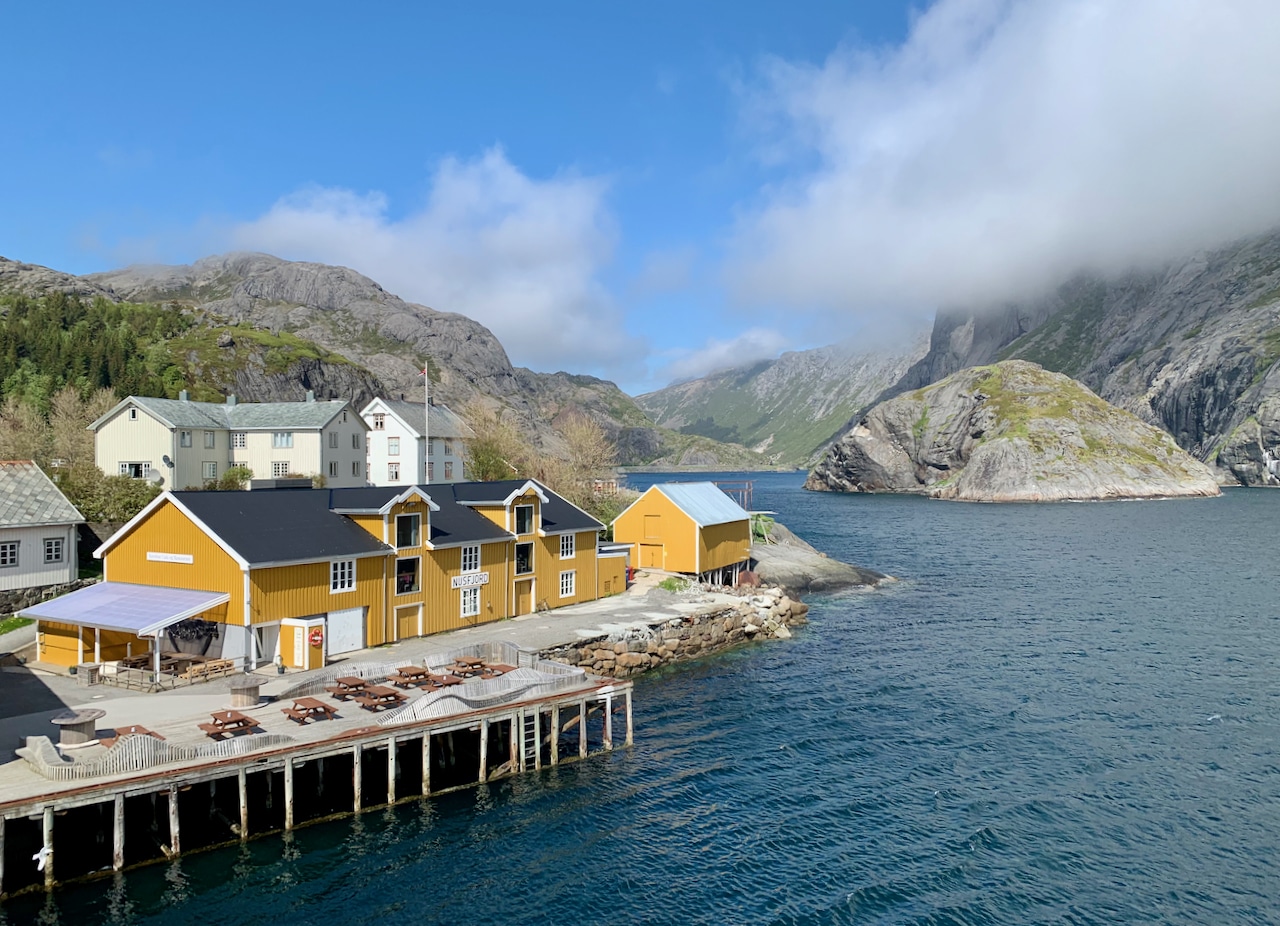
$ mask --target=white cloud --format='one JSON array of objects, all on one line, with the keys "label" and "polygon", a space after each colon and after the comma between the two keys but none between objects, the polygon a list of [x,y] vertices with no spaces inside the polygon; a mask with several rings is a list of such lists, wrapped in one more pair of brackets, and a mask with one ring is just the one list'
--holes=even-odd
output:
[{"label": "white cloud", "polygon": [[692,279],[694,266],[698,256],[697,248],[689,247],[672,250],[665,250],[652,252],[646,256],[643,266],[629,287],[633,294],[643,297],[664,293],[677,292],[688,287]]},{"label": "white cloud", "polygon": [[750,364],[758,360],[775,358],[784,349],[790,346],[789,339],[781,333],[770,329],[752,328],[729,340],[708,339],[703,347],[693,350],[678,350],[669,352],[670,359],[659,371],[655,378],[664,383],[675,382],[700,377],[712,372]]},{"label": "white cloud", "polygon": [[923,305],[965,305],[1022,295],[1081,269],[1118,271],[1280,225],[1280,54],[1280,5],[1271,0],[941,0],[915,19],[905,45],[888,51],[840,49],[819,68],[771,61],[748,115],[770,161],[790,166],[798,178],[771,188],[737,226],[726,277],[739,300],[858,315]]},{"label": "white cloud", "polygon": [[539,180],[524,175],[495,147],[473,162],[447,158],[437,169],[426,205],[402,218],[391,218],[388,198],[379,192],[360,194],[346,189],[312,188],[279,200],[263,217],[238,227],[233,234],[236,247],[261,250],[285,257],[346,265],[368,276],[401,297],[441,310],[463,313],[492,329],[516,363],[541,369],[600,370],[621,360],[638,361],[636,344],[603,333],[621,331],[620,312],[596,276],[611,258],[616,234],[604,201],[608,183],[600,178],[565,175]]}]

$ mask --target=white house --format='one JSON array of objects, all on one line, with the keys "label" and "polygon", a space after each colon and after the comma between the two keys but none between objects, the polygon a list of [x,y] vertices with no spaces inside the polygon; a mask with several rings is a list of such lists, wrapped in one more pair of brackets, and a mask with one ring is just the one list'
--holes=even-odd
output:
[{"label": "white house", "polygon": [[0,465],[0,589],[5,591],[66,583],[78,579],[77,527],[85,519],[33,461],[2,461]]},{"label": "white house", "polygon": [[[375,398],[360,413],[369,428],[368,455],[369,482],[378,486],[465,482],[466,442],[475,436],[473,431],[447,407],[380,398]],[[429,445],[424,436],[424,429],[430,432]]]},{"label": "white house", "polygon": [[177,400],[129,396],[89,426],[95,434],[95,460],[105,474],[146,478],[170,490],[197,487],[213,482],[234,466],[246,466],[257,479],[279,478],[291,474],[325,476],[326,485],[336,488],[366,486],[366,424],[347,401],[316,401],[309,391],[304,402],[240,403],[232,395],[223,403],[192,402],[184,389]]}]

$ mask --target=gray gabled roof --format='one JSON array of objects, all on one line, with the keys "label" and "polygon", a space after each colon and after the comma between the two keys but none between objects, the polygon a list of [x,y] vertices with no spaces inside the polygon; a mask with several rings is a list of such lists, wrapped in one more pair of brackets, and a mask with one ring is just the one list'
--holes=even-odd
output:
[{"label": "gray gabled roof", "polygon": [[126,407],[136,405],[171,429],[233,430],[319,430],[329,424],[349,404],[342,400],[228,404],[189,401],[130,395],[89,426],[89,430],[95,430]]},{"label": "gray gabled roof", "polygon": [[41,469],[33,461],[1,461],[0,466],[0,527],[14,527],[83,523],[85,519]]},{"label": "gray gabled roof", "polygon": [[693,483],[657,483],[651,488],[664,495],[701,527],[750,520],[750,514],[710,481]]},{"label": "gray gabled roof", "polygon": [[424,422],[429,429],[431,438],[466,440],[476,437],[474,431],[445,405],[430,405],[429,419],[425,416],[423,403],[379,398],[374,400],[361,411],[362,416],[369,413],[370,405],[380,403],[390,413],[396,416],[415,437],[422,437]]}]

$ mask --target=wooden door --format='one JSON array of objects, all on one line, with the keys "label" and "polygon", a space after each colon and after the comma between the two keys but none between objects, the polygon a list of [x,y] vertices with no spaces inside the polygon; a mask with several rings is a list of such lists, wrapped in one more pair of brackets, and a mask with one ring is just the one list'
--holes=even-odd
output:
[{"label": "wooden door", "polygon": [[515,615],[522,615],[531,613],[532,609],[532,587],[533,583],[531,579],[516,582],[515,587]]},{"label": "wooden door", "polygon": [[421,635],[419,616],[422,607],[419,605],[396,608],[397,639],[405,639]]},{"label": "wooden door", "polygon": [[640,552],[641,566],[647,568],[656,568],[660,569],[664,567],[663,546],[655,544],[640,544]]}]

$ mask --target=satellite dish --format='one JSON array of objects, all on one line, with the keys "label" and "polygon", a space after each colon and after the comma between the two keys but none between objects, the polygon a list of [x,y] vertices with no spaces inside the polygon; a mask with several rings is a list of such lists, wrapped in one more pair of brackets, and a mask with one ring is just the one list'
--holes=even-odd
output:
[{"label": "satellite dish", "polygon": [[164,479],[163,474],[157,470],[149,470],[145,478],[152,484],[159,485],[163,483]]},{"label": "satellite dish", "polygon": [[174,464],[168,455],[162,455],[162,462],[165,466],[169,468],[173,468]]}]

